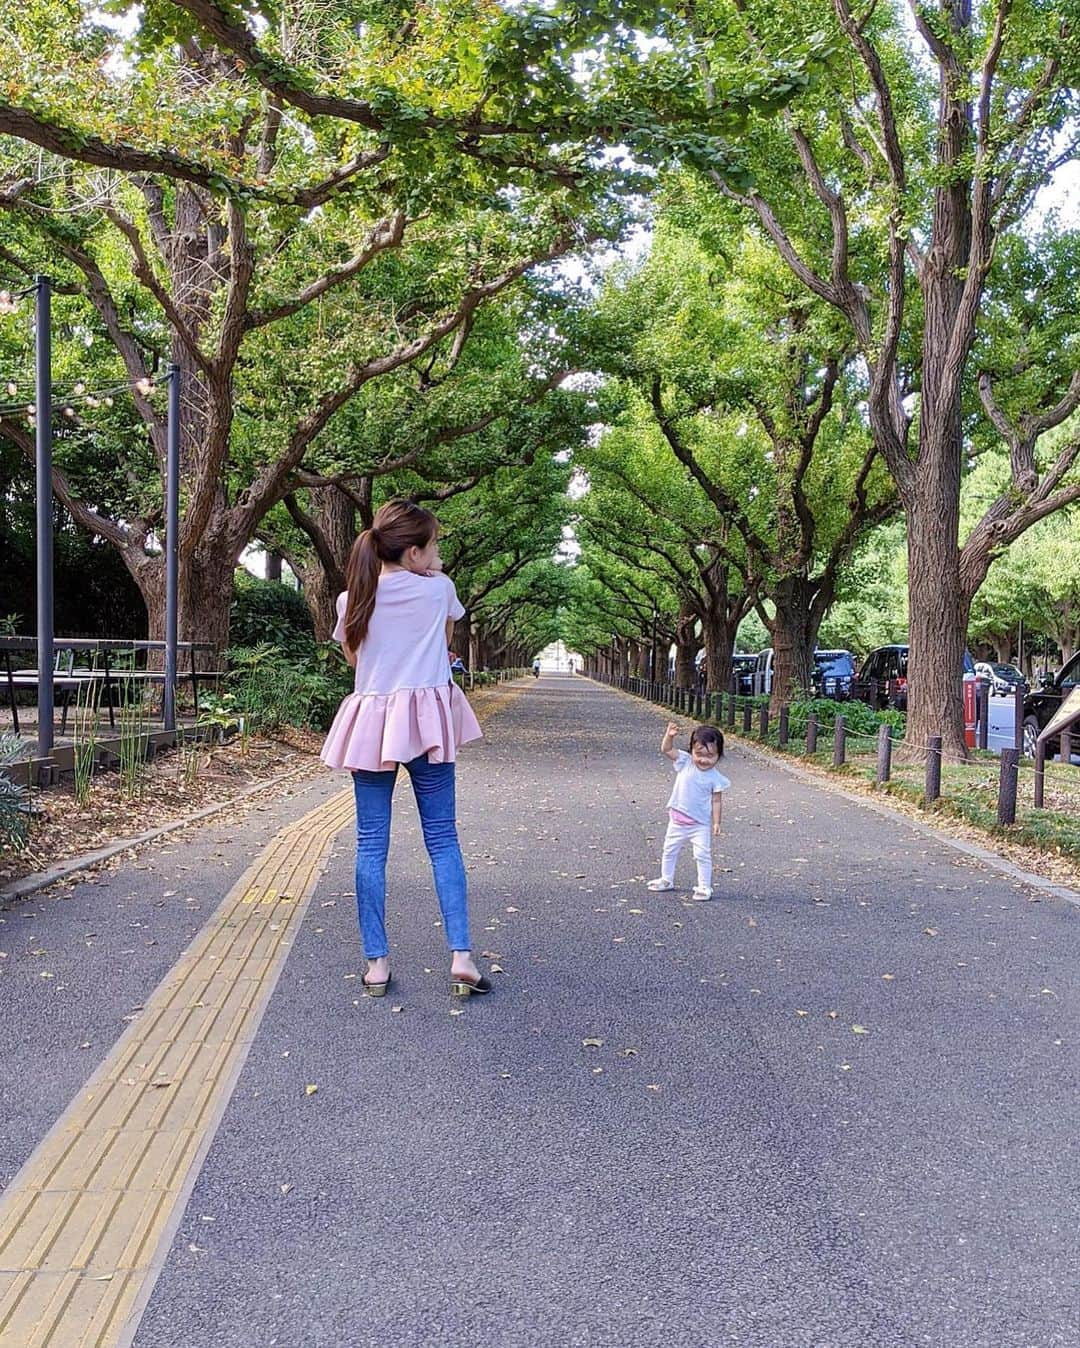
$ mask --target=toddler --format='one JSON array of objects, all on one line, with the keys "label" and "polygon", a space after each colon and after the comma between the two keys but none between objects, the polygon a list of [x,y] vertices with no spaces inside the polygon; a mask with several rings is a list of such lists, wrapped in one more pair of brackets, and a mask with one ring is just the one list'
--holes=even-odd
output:
[{"label": "toddler", "polygon": [[730,787],[730,781],[717,770],[716,765],[723,752],[723,736],[716,728],[702,725],[695,728],[689,739],[689,752],[674,749],[673,745],[680,732],[677,723],[670,721],[660,747],[663,754],[673,762],[676,778],[668,803],[669,821],[663,846],[660,877],[647,883],[651,892],[673,890],[676,864],[683,845],[690,840],[697,869],[697,884],[693,891],[694,900],[709,900],[712,896],[712,879],[711,836],[718,836],[721,830],[722,792]]}]

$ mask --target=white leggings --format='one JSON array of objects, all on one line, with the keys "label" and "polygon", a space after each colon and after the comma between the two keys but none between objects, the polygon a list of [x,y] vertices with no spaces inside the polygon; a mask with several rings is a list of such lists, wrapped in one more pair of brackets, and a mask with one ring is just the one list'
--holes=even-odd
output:
[{"label": "white leggings", "polygon": [[676,865],[680,852],[687,841],[691,842],[697,868],[698,886],[705,889],[711,888],[712,876],[712,855],[710,826],[706,824],[683,825],[669,819],[662,852],[661,875],[667,881],[674,883]]}]

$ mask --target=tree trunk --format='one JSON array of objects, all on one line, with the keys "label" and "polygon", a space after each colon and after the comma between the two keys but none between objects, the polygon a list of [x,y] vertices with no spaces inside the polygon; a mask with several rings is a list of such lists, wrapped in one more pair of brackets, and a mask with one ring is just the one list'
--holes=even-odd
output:
[{"label": "tree trunk", "polygon": [[964,595],[959,575],[959,483],[952,478],[959,473],[959,450],[939,454],[927,446],[915,475],[915,489],[906,502],[908,530],[909,671],[906,745],[909,752],[924,755],[929,736],[941,734],[946,757],[967,757],[963,723],[962,676],[970,598]]},{"label": "tree trunk", "polygon": [[[224,653],[229,643],[230,610],[233,597],[235,562],[228,550],[209,549],[197,553],[180,566],[178,580],[178,640],[182,642],[211,643],[214,651],[196,653],[196,667],[200,669],[221,669]],[[147,606],[150,640],[165,640],[165,559],[140,557],[140,565],[131,568]],[[187,661],[181,658],[180,669],[185,668]]]},{"label": "tree trunk", "polygon": [[675,681],[677,687],[684,689],[693,687],[695,682],[695,670],[694,659],[697,648],[697,640],[695,631],[696,615],[684,609],[679,615],[676,628],[676,658]]},{"label": "tree trunk", "polygon": [[776,612],[772,625],[773,671],[769,713],[777,715],[780,707],[809,694],[812,687],[814,667],[813,656],[822,614],[814,602],[818,585],[803,575],[783,579],[772,592]]},{"label": "tree trunk", "polygon": [[271,550],[266,553],[265,570],[265,578],[269,581],[282,582],[282,572],[283,558],[280,552]]},{"label": "tree trunk", "polygon": [[330,640],[336,621],[336,600],[346,587],[345,572],[349,554],[356,535],[356,510],[354,502],[336,487],[309,488],[307,512],[293,510],[293,516],[312,540],[312,550],[309,560],[301,566],[300,576],[304,596],[311,612],[317,641]]}]

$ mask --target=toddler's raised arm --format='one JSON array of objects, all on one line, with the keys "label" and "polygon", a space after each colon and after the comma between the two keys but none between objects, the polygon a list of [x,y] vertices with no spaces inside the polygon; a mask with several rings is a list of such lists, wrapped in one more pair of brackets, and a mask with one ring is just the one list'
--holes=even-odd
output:
[{"label": "toddler's raised arm", "polygon": [[660,748],[661,753],[674,762],[677,758],[677,751],[673,748],[674,741],[680,733],[679,726],[673,721],[669,721],[662,740]]}]

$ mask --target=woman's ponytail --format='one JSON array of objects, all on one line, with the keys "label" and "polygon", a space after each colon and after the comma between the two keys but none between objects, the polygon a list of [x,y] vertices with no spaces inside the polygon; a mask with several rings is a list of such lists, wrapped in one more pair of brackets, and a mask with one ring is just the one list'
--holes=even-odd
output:
[{"label": "woman's ponytail", "polygon": [[362,532],[355,541],[350,554],[346,570],[347,592],[344,644],[350,652],[355,653],[366,636],[375,603],[377,586],[382,564],[378,553],[373,529],[367,529]]},{"label": "woman's ponytail", "polygon": [[412,501],[392,499],[376,512],[372,527],[361,532],[352,547],[346,569],[347,594],[344,646],[354,654],[366,636],[375,605],[378,584],[383,562],[398,562],[409,547],[424,547],[438,534],[438,521],[432,513]]}]

